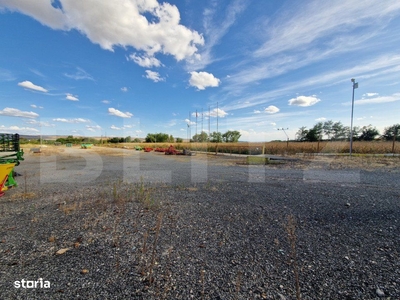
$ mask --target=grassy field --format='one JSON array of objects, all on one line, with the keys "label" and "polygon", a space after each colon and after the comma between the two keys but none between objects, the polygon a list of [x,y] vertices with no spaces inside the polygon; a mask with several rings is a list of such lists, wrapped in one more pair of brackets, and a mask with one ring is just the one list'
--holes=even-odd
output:
[{"label": "grassy field", "polygon": [[[299,153],[334,153],[341,154],[349,153],[350,146],[349,142],[342,142],[336,141],[332,142],[324,141],[319,142],[277,142],[255,143],[247,143],[243,142],[239,143],[174,143],[172,144],[177,150],[188,149],[199,151],[204,151],[224,153],[241,154],[250,154],[255,155],[260,154],[293,155]],[[400,154],[400,143],[396,142],[393,149],[393,142],[381,141],[374,141],[370,142],[360,141],[353,142],[353,154],[380,154],[393,153]],[[102,145],[106,147],[123,147],[132,148],[137,145],[142,147],[161,148],[167,148],[172,143],[121,143],[119,144],[114,144]]]}]

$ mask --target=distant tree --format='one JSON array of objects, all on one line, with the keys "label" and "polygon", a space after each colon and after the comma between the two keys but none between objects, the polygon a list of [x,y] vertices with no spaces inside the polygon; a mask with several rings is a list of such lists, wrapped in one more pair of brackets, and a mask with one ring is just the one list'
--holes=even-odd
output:
[{"label": "distant tree", "polygon": [[218,142],[218,143],[222,142],[222,134],[219,132],[214,132],[210,134],[210,142],[216,142],[214,143]]},{"label": "distant tree", "polygon": [[141,141],[139,138],[135,138],[133,141],[133,142],[138,143],[142,142]]},{"label": "distant tree", "polygon": [[318,141],[320,138],[320,133],[317,128],[313,128],[309,130],[308,130],[306,135],[305,137],[305,141],[312,142]]},{"label": "distant tree", "polygon": [[333,122],[331,129],[331,139],[336,140],[340,140],[346,138],[346,129],[344,125],[339,121],[334,123]]},{"label": "distant tree", "polygon": [[374,127],[373,128],[371,124],[367,126],[363,126],[361,130],[361,133],[359,137],[360,140],[369,141],[371,141],[375,139],[375,137],[379,135],[379,131]]},{"label": "distant tree", "polygon": [[306,141],[306,138],[308,131],[304,125],[303,127],[299,128],[299,129],[296,134],[295,137],[296,135],[296,140],[299,141]]},{"label": "distant tree", "polygon": [[164,133],[160,133],[150,134],[150,133],[146,136],[145,141],[148,143],[153,143],[157,142],[158,143],[162,143],[169,142],[170,137],[168,134]]},{"label": "distant tree", "polygon": [[317,140],[321,140],[323,136],[324,132],[323,126],[324,128],[324,124],[323,122],[319,122],[314,125],[314,126],[311,130],[315,131],[316,137],[317,135]]},{"label": "distant tree", "polygon": [[125,142],[128,143],[132,142],[131,136],[127,136],[125,139]]},{"label": "distant tree", "polygon": [[109,143],[120,143],[124,142],[124,138],[112,137],[114,138],[110,138],[106,141]]},{"label": "distant tree", "polygon": [[385,128],[383,133],[382,138],[388,141],[392,141],[394,137],[396,139],[394,140],[400,141],[400,124],[396,124]]},{"label": "distant tree", "polygon": [[208,134],[206,132],[202,131],[202,132],[193,136],[192,139],[193,142],[206,142],[208,139]]},{"label": "distant tree", "polygon": [[334,124],[332,120],[328,120],[323,123],[323,128],[324,134],[326,134],[328,139],[331,139],[333,132],[333,124]]},{"label": "distant tree", "polygon": [[222,138],[224,142],[230,143],[234,143],[238,142],[239,138],[240,138],[241,134],[240,132],[235,130],[236,131],[228,131],[223,134],[222,133]]},{"label": "distant tree", "polygon": [[179,138],[174,139],[176,140],[176,143],[182,143],[183,141],[183,139],[178,137]]}]

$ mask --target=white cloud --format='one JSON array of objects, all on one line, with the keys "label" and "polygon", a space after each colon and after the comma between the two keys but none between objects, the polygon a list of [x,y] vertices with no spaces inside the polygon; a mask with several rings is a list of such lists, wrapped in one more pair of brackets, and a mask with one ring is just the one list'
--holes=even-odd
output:
[{"label": "white cloud", "polygon": [[315,121],[320,122],[322,122],[328,120],[324,117],[320,117],[320,118],[315,119]]},{"label": "white cloud", "polygon": [[152,56],[145,55],[141,56],[136,55],[136,53],[132,53],[134,54],[129,55],[129,59],[133,61],[140,66],[143,67],[149,68],[154,67],[158,67],[162,66],[161,62],[156,58]]},{"label": "white cloud", "polygon": [[108,111],[110,115],[119,116],[117,117],[126,118],[130,118],[134,115],[129,112],[125,112],[125,113],[118,110],[114,108],[108,108]]},{"label": "white cloud", "polygon": [[56,119],[51,119],[56,122],[69,123],[76,123],[74,124],[81,123],[90,123],[90,120],[81,118],[74,118],[70,119],[60,118],[54,118]]},{"label": "white cloud", "polygon": [[102,100],[101,102],[105,104],[109,104],[112,102],[108,100]]},{"label": "white cloud", "polygon": [[38,121],[34,119],[28,119],[30,120],[26,120],[25,123],[36,126],[43,127],[55,127],[55,124],[51,124],[51,123],[43,121]]},{"label": "white cloud", "polygon": [[279,112],[280,110],[279,108],[273,105],[268,106],[267,109],[266,107],[264,111],[269,114],[274,114]]},{"label": "white cloud", "polygon": [[36,19],[43,24],[55,29],[68,30],[75,29],[85,35],[94,43],[98,44],[104,49],[112,51],[115,46],[132,47],[145,52],[150,56],[156,53],[161,53],[174,56],[177,61],[185,59],[196,53],[198,45],[204,45],[204,39],[199,33],[180,24],[180,14],[177,7],[166,2],[160,3],[155,0],[106,1],[90,0],[81,1],[69,0],[61,1],[62,9],[54,8],[51,1],[2,0],[2,5],[12,10],[19,11]]},{"label": "white cloud", "polygon": [[275,122],[271,122],[270,125],[272,126],[276,126],[276,123]]},{"label": "white cloud", "polygon": [[41,132],[39,130],[35,128],[27,127],[11,126],[7,127],[3,125],[0,126],[0,131],[6,133],[14,133],[18,132],[20,134],[36,134]]},{"label": "white cloud", "polygon": [[89,125],[86,125],[86,129],[90,131],[95,132],[95,131],[103,129],[100,127],[102,126],[96,125],[92,125],[94,126]]},{"label": "white cloud", "polygon": [[75,94],[75,96],[71,94],[67,93],[66,96],[66,100],[75,101],[79,101],[79,100]]},{"label": "white cloud", "polygon": [[258,114],[262,112],[259,110],[254,110],[254,114]]},{"label": "white cloud", "polygon": [[195,70],[204,69],[205,66],[211,63],[216,59],[212,57],[212,48],[219,44],[220,40],[229,32],[231,26],[235,25],[238,17],[245,9],[249,2],[241,0],[234,0],[229,3],[229,5],[220,4],[219,6],[225,10],[222,14],[219,14],[217,5],[209,6],[203,11],[203,26],[205,30],[205,38],[207,42],[201,50],[200,55],[194,56],[189,62],[190,70]]},{"label": "white cloud", "polygon": [[123,92],[127,92],[128,90],[128,88],[126,87],[122,87],[121,90]]},{"label": "white cloud", "polygon": [[189,81],[190,85],[195,87],[200,90],[203,90],[208,87],[218,87],[220,83],[220,80],[213,75],[213,74],[205,72],[196,72],[194,71],[189,73],[192,75]]},{"label": "white cloud", "polygon": [[43,92],[47,93],[49,91],[44,88],[40,86],[36,85],[29,81],[25,81],[18,83],[18,86],[20,86],[27,89]]},{"label": "white cloud", "polygon": [[114,125],[112,125],[111,124],[110,129],[115,130],[120,130],[123,129]]},{"label": "white cloud", "polygon": [[64,75],[69,78],[71,78],[77,80],[94,80],[92,76],[83,69],[78,67],[77,68],[76,67],[77,71],[75,74],[71,74],[65,73]]},{"label": "white cloud", "polygon": [[215,117],[222,117],[222,118],[226,116],[227,115],[229,114],[225,111],[219,108],[215,108],[209,112],[206,112],[205,114],[206,116]]},{"label": "white cloud", "polygon": [[189,125],[194,125],[197,123],[189,120],[190,119],[185,119],[185,122]]},{"label": "white cloud", "polygon": [[[328,2],[312,1],[308,1],[305,5],[295,6],[287,10],[281,10],[286,12],[277,17],[275,23],[268,26],[267,37],[268,39],[256,53],[259,56],[271,56],[277,53],[297,49],[307,50],[315,45],[314,42],[321,38],[325,38],[338,32],[343,33],[349,33],[354,27],[371,26],[379,27],[378,24],[400,9],[400,3],[396,0],[383,2],[377,1],[365,1],[362,6],[357,5],[352,1],[332,1]],[[357,38],[356,31],[353,36],[347,40],[350,43]],[[361,30],[357,30],[358,35],[362,34]]]},{"label": "white cloud", "polygon": [[156,72],[149,70],[144,71],[146,72],[146,76],[145,77],[154,81],[155,82],[164,81],[164,78],[160,77],[160,74],[157,72]]},{"label": "white cloud", "polygon": [[311,106],[319,102],[321,100],[315,96],[297,96],[299,97],[293,98],[288,101],[289,105],[305,107]]},{"label": "white cloud", "polygon": [[377,93],[366,93],[362,95],[364,96],[362,97],[374,97],[380,95]]},{"label": "white cloud", "polygon": [[36,118],[40,116],[37,113],[33,112],[23,111],[19,110],[19,109],[7,107],[0,111],[0,115],[6,116],[17,117],[32,118]]},{"label": "white cloud", "polygon": [[358,105],[369,104],[375,104],[386,103],[391,102],[400,101],[400,93],[395,93],[395,94],[388,96],[380,96],[372,98],[358,100],[354,101],[354,104]]},{"label": "white cloud", "polygon": [[30,106],[33,108],[37,108],[37,105],[31,104]]}]

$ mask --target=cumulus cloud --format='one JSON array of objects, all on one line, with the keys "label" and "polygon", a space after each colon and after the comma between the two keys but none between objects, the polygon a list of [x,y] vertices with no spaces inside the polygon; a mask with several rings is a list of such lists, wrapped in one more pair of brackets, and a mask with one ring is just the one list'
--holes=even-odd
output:
[{"label": "cumulus cloud", "polygon": [[36,85],[29,81],[25,81],[18,83],[18,86],[20,86],[27,89],[43,92],[47,93],[49,91],[44,88],[40,86]]},{"label": "cumulus cloud", "polygon": [[160,61],[156,58],[152,56],[145,55],[141,56],[139,56],[135,53],[134,53],[130,55],[129,54],[129,59],[133,61],[140,66],[143,67],[149,68],[154,67],[158,67],[162,65]]},{"label": "cumulus cloud", "polygon": [[134,115],[129,112],[125,112],[125,113],[118,110],[114,108],[108,108],[108,111],[110,115],[119,116],[117,117],[126,118],[130,118]]},{"label": "cumulus cloud", "polygon": [[262,112],[259,110],[254,110],[254,114],[258,114]]},{"label": "cumulus cloud", "polygon": [[197,123],[189,120],[190,119],[185,119],[185,122],[189,125],[194,125]]},{"label": "cumulus cloud", "polygon": [[110,129],[115,130],[120,130],[123,129],[114,125],[112,125],[111,124]]},{"label": "cumulus cloud", "polygon": [[225,111],[219,108],[215,108],[209,112],[206,112],[205,114],[206,116],[215,117],[222,117],[222,118],[226,116],[227,115],[229,114]]},{"label": "cumulus cloud", "polygon": [[377,93],[366,93],[362,95],[364,96],[362,97],[374,97],[380,95]]},{"label": "cumulus cloud", "polygon": [[126,87],[122,87],[121,90],[123,92],[127,92],[128,90],[128,88]]},{"label": "cumulus cloud", "polygon": [[299,96],[295,98],[293,98],[288,101],[289,105],[305,107],[311,106],[319,102],[320,100],[320,99],[313,95],[314,96]]},{"label": "cumulus cloud", "polygon": [[86,129],[93,132],[98,131],[96,130],[101,130],[101,126],[97,125],[92,125],[94,126],[90,125],[86,125]]},{"label": "cumulus cloud", "polygon": [[112,102],[108,100],[102,100],[101,102],[105,104],[109,104]]},{"label": "cumulus cloud", "polygon": [[274,114],[279,112],[281,110],[278,107],[271,105],[267,107],[267,109],[266,107],[264,111],[269,114]]},{"label": "cumulus cloud", "polygon": [[197,52],[197,47],[204,44],[204,39],[199,33],[180,24],[180,14],[177,7],[166,2],[160,3],[155,0],[145,1],[141,0],[119,1],[109,1],[87,0],[83,1],[69,0],[63,0],[58,2],[61,8],[52,6],[53,1],[1,0],[2,6],[14,11],[18,11],[34,18],[43,24],[54,29],[69,30],[75,29],[88,37],[94,43],[98,44],[104,49],[112,51],[115,46],[132,47],[151,56],[157,53],[171,55],[178,61],[190,57]]},{"label": "cumulus cloud", "polygon": [[48,122],[42,121],[38,121],[34,119],[29,119],[25,121],[25,123],[36,126],[43,127],[55,127],[55,124],[52,124]]},{"label": "cumulus cloud", "polygon": [[191,76],[189,82],[190,85],[195,87],[200,90],[203,90],[208,87],[218,87],[220,83],[220,80],[213,75],[213,74],[205,72],[198,72],[192,71],[194,72],[190,72]]},{"label": "cumulus cloud", "polygon": [[322,122],[328,120],[324,117],[320,117],[320,118],[315,119],[315,121],[320,122]]},{"label": "cumulus cloud", "polygon": [[21,134],[36,134],[40,132],[38,129],[30,127],[26,127],[12,126],[7,127],[3,125],[0,126],[0,131],[6,133],[13,133],[17,132]]},{"label": "cumulus cloud", "polygon": [[51,119],[56,122],[69,123],[76,123],[74,124],[81,123],[90,123],[90,120],[81,118],[74,118],[70,119],[62,118],[54,118],[56,119]]},{"label": "cumulus cloud", "polygon": [[155,82],[164,81],[164,78],[160,77],[160,74],[157,72],[156,72],[149,70],[144,71],[146,72],[146,76],[145,77],[154,81]]},{"label": "cumulus cloud", "polygon": [[19,110],[19,109],[7,107],[0,111],[0,115],[6,116],[17,117],[32,118],[36,118],[40,116],[37,113],[33,112],[23,111]]},{"label": "cumulus cloud", "polygon": [[66,100],[75,101],[79,101],[79,99],[77,98],[78,97],[71,94],[67,93],[66,96]]}]

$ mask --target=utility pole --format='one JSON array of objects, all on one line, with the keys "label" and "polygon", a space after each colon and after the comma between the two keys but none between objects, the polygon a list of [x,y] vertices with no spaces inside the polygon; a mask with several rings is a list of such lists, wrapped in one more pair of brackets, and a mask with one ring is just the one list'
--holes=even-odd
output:
[{"label": "utility pole", "polygon": [[355,89],[358,88],[358,82],[355,82],[355,80],[353,77],[351,80],[352,84],[353,82],[352,95],[352,103],[351,116],[351,120],[350,137],[350,150],[349,155],[352,156],[352,152],[353,138],[353,120],[354,102],[354,97]]},{"label": "utility pole", "polygon": [[217,104],[217,143],[219,140],[219,136],[218,121],[218,115],[219,117],[218,110],[219,110],[218,105],[218,101]]},{"label": "utility pole", "polygon": [[[287,149],[289,145],[289,138],[285,130],[285,128],[279,128],[276,130],[282,130],[285,134],[287,138]],[[286,128],[287,131],[289,128]]]},{"label": "utility pole", "polygon": [[211,135],[210,128],[210,124],[211,116],[210,107],[209,105],[209,109],[208,122],[208,143],[210,140],[210,133]]}]

